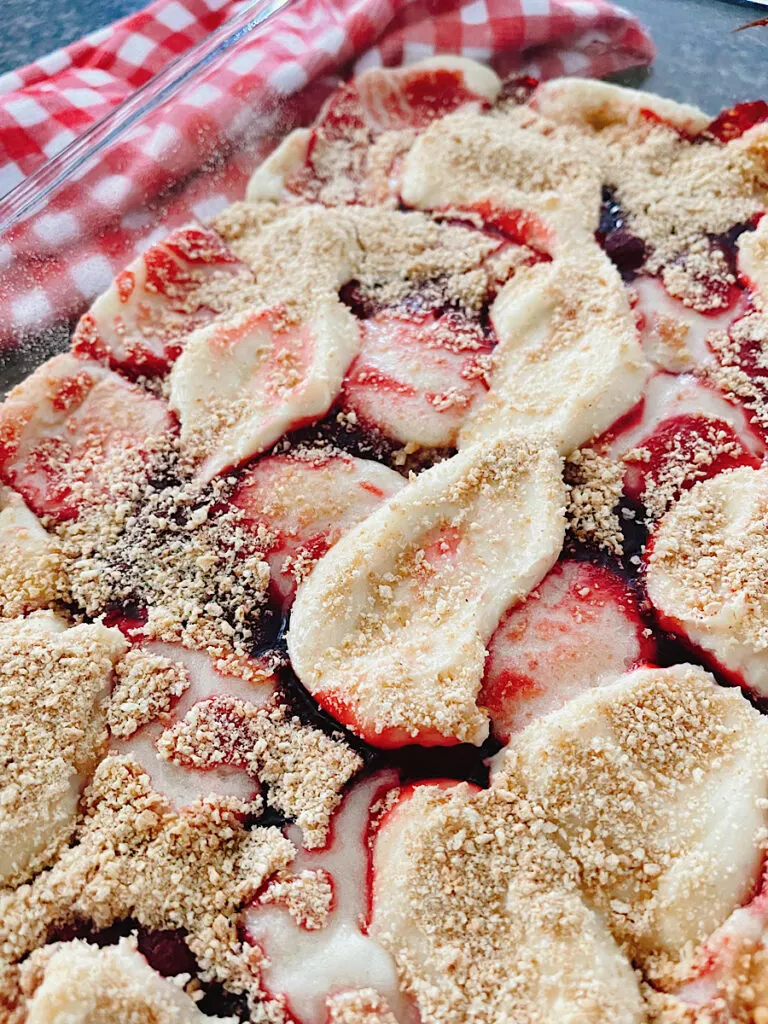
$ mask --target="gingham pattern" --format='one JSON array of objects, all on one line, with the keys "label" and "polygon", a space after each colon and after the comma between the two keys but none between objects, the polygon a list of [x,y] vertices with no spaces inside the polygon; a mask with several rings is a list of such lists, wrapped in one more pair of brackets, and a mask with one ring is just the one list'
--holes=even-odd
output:
[{"label": "gingham pattern", "polygon": [[[438,52],[458,53],[490,62],[502,74],[517,70],[543,79],[561,74],[599,75],[652,60],[651,41],[631,15],[601,0],[298,0],[273,18],[266,31],[248,35],[200,80],[189,86],[167,107],[132,130],[102,154],[99,163],[62,188],[45,211],[0,240],[0,320],[14,330],[32,329],[76,313],[154,236],[147,211],[156,195],[188,178],[215,150],[221,139],[252,120],[258,96],[260,138],[246,156],[237,153],[224,167],[186,186],[166,209],[158,236],[190,216],[206,217],[241,194],[247,173],[290,125],[311,116],[336,82],[337,69],[356,71],[376,65],[407,64]],[[156,0],[145,10],[0,79],[0,196],[178,55],[215,28],[240,6],[230,0]],[[280,117],[266,118],[261,113],[280,102]]]}]

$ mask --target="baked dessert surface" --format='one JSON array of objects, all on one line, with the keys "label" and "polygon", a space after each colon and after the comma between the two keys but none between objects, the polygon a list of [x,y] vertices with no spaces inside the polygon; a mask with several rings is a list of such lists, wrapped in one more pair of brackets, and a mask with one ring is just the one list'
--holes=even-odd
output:
[{"label": "baked dessert surface", "polygon": [[768,905],[764,877],[768,795],[767,526],[768,136],[764,105],[744,104],[713,119],[692,107],[592,80],[505,81],[475,62],[442,57],[403,69],[374,69],[336,90],[312,127],[292,133],[253,174],[245,198],[204,224],[181,225],[129,265],[77,324],[70,349],[39,367],[0,406],[0,752],[0,1020],[46,1024],[250,1020],[264,1024],[680,1024],[766,1024]]}]

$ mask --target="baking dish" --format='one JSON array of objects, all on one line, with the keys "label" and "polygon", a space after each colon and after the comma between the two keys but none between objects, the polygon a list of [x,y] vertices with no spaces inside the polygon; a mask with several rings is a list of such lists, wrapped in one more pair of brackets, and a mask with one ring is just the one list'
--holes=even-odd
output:
[{"label": "baking dish", "polygon": [[[163,149],[165,177],[157,194],[149,186],[121,196],[114,180],[120,178],[120,146],[126,141],[155,133],[172,139],[175,122],[168,106],[172,99],[206,89],[208,77],[222,59],[231,59],[244,41],[258,41],[261,32],[268,32],[281,8],[276,5],[251,7],[245,15],[249,20],[244,26],[240,20],[179,65],[94,130],[90,137],[61,157],[7,201],[6,251],[20,250],[20,268],[11,266],[4,286],[11,292],[17,280],[24,286],[24,273],[35,283],[39,275],[54,276],[70,257],[71,246],[90,243],[116,260],[128,261],[134,248],[139,248],[192,214],[204,217],[242,192],[245,175],[288,127],[312,113],[295,109],[290,103],[278,104],[257,95],[221,97],[220,130],[194,136],[199,146]],[[64,293],[46,306],[28,306],[26,323],[16,328],[10,321],[5,354],[5,371],[9,383],[50,352],[66,344],[70,325],[81,310],[90,289],[96,290],[103,283],[97,279],[105,266],[96,255],[82,283],[83,298]],[[91,187],[115,203],[93,218],[89,237],[66,237],[67,195],[76,193],[84,177],[92,174]],[[740,99],[740,89],[724,81],[721,103]],[[124,248],[117,229],[123,229],[130,242]],[[275,261],[273,250],[267,255],[271,263]],[[13,305],[12,293],[5,298]],[[13,277],[18,268],[23,276]]]},{"label": "baking dish", "polygon": [[[328,91],[323,78],[343,70],[326,41],[340,17],[332,0],[322,2],[323,25],[313,57],[317,83],[299,105],[288,96],[282,103],[261,91],[236,87],[216,100],[216,124],[207,122],[180,145],[162,143],[165,132],[173,136],[174,104],[201,95],[213,75],[225,65],[252,69],[260,46],[290,6],[290,0],[255,0],[103,118],[0,201],[0,376],[0,386],[5,391],[52,354],[66,347],[72,324],[89,302],[134,255],[175,225],[194,216],[205,218],[242,195],[247,174],[291,127],[310,121]],[[767,91],[768,29],[756,28],[733,35],[733,29],[761,13],[761,7],[715,0],[633,0],[627,6],[649,26],[660,52],[651,72],[627,73],[622,80],[713,110]],[[121,195],[118,187],[126,143],[151,133],[161,142],[162,150],[162,180],[153,179]],[[66,218],[83,179],[106,201],[72,234]],[[77,282],[81,294],[66,286],[62,272],[72,258],[73,245],[95,255],[84,260]],[[109,252],[110,263],[98,254]],[[34,286],[45,280],[45,290]]]}]

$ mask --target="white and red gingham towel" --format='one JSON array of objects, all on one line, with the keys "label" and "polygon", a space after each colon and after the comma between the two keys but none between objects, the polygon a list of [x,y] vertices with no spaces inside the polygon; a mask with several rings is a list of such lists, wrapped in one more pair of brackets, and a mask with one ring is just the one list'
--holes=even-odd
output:
[{"label": "white and red gingham towel", "polygon": [[[441,51],[489,61],[502,75],[516,70],[542,79],[565,73],[594,76],[650,62],[654,46],[632,15],[602,0],[296,0],[271,20],[267,29],[246,36],[199,81],[180,92],[167,106],[108,149],[97,167],[87,169],[60,191],[44,212],[15,228],[0,243],[0,321],[17,330],[38,327],[79,311],[147,241],[149,209],[155,196],[187,179],[189,186],[174,199],[173,221],[209,214],[242,192],[245,176],[292,120],[313,112],[332,87],[337,69],[354,71],[379,64],[406,64]],[[143,11],[17,71],[0,76],[0,195],[6,193],[91,124],[159,71],[172,57],[184,52],[244,6],[242,0],[156,0]],[[239,154],[205,177],[189,183],[196,167],[215,152],[219,138],[252,120],[255,103],[259,114],[259,137],[246,158]]]}]

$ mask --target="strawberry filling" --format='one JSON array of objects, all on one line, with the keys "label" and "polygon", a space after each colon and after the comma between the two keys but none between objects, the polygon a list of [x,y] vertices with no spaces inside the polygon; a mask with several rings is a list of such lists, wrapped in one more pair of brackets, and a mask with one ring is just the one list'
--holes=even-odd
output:
[{"label": "strawberry filling", "polygon": [[356,81],[339,87],[326,102],[311,131],[304,166],[287,177],[284,184],[288,191],[315,201],[322,199],[325,189],[338,190],[343,181],[343,191],[334,194],[344,202],[365,202],[365,183],[369,172],[368,161],[370,146],[385,131],[422,130],[434,121],[468,103],[478,103],[489,107],[487,98],[469,89],[461,70],[445,67],[423,67],[402,70],[376,69],[368,72]]},{"label": "strawberry filling", "polygon": [[173,231],[167,238],[151,247],[128,268],[117,276],[112,285],[80,320],[73,335],[72,346],[75,354],[102,362],[131,376],[164,374],[178,356],[189,333],[216,318],[222,300],[214,290],[204,288],[220,276],[252,276],[245,265],[225,245],[215,232],[198,225],[190,225]]},{"label": "strawberry filling", "polygon": [[245,512],[249,527],[270,564],[271,574],[270,586],[273,599],[286,611],[292,604],[298,583],[308,574],[315,562],[327,552],[347,530],[370,514],[381,502],[403,486],[404,481],[398,474],[374,462],[346,455],[307,451],[305,455],[278,455],[263,459],[244,473],[230,499],[231,504]]},{"label": "strawberry filling", "polygon": [[343,385],[342,401],[345,408],[354,412],[361,420],[400,442],[439,446],[451,445],[468,410],[487,390],[486,376],[488,359],[492,346],[478,320],[457,310],[415,310],[404,305],[385,309],[362,321],[360,353],[351,365]]},{"label": "strawberry filling", "polygon": [[48,515],[60,521],[76,518],[82,507],[105,500],[131,464],[145,463],[147,454],[157,442],[175,432],[175,422],[164,402],[102,367],[63,355],[49,361],[12,393],[0,411],[0,480],[13,486],[37,515]]},{"label": "strawberry filling", "polygon": [[587,562],[568,560],[558,563],[526,600],[507,615],[492,638],[479,703],[488,708],[496,736],[505,742],[517,731],[589,689],[612,682],[622,674],[643,663],[655,661],[655,644],[642,618],[637,597],[625,580],[611,569]]},{"label": "strawberry filling", "polygon": [[707,132],[720,141],[726,143],[740,137],[747,131],[756,125],[768,121],[768,103],[759,99],[759,101],[743,102],[722,111],[709,125]]},{"label": "strawberry filling", "polygon": [[675,479],[669,494],[669,500],[675,500],[698,481],[741,466],[759,467],[762,461],[742,444],[734,428],[724,420],[694,413],[670,416],[659,423],[652,433],[643,439],[641,446],[643,450],[642,460],[629,464],[624,477],[624,491],[629,498],[644,501],[648,488],[662,481]]}]

